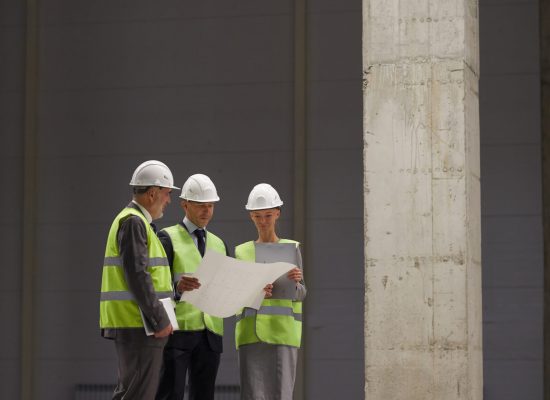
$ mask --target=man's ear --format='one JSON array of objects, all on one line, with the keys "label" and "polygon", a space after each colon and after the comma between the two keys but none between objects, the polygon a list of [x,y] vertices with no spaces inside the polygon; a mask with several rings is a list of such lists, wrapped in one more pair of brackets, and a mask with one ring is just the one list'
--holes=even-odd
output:
[{"label": "man's ear", "polygon": [[151,204],[152,203],[156,200],[158,189],[157,187],[151,187],[147,192],[147,197]]}]

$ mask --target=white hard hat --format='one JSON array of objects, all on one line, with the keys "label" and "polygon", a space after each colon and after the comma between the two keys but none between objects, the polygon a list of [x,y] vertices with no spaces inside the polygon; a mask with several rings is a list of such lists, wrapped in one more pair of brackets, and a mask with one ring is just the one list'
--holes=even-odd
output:
[{"label": "white hard hat", "polygon": [[187,179],[183,186],[180,198],[190,201],[201,202],[216,202],[220,200],[217,194],[216,187],[209,177],[203,174],[194,174]]},{"label": "white hard hat", "polygon": [[180,189],[174,186],[174,181],[173,176],[169,168],[162,162],[155,160],[149,160],[138,166],[134,172],[130,184],[132,186],[143,186],[141,187],[155,186],[176,189]]},{"label": "white hard hat", "polygon": [[279,207],[283,205],[283,203],[278,194],[276,190],[270,185],[265,183],[262,183],[255,186],[249,194],[248,201],[245,207],[248,211],[256,210],[269,209]]}]

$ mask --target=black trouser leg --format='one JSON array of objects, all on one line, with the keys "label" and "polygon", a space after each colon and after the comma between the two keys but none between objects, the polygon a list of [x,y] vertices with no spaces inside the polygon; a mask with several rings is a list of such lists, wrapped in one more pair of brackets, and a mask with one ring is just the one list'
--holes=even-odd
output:
[{"label": "black trouser leg", "polygon": [[192,350],[180,348],[178,344],[178,338],[172,336],[164,350],[163,367],[162,365],[160,382],[155,400],[183,400],[187,373],[191,359]]},{"label": "black trouser leg", "polygon": [[205,333],[193,351],[191,365],[189,371],[189,384],[190,400],[214,400],[215,382],[220,361],[220,353],[212,351],[210,347]]}]

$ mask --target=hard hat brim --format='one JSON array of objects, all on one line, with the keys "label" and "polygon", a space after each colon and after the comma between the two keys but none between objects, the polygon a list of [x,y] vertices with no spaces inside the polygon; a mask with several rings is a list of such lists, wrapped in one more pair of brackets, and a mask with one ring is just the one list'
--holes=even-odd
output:
[{"label": "hard hat brim", "polygon": [[136,186],[149,187],[158,187],[174,189],[180,190],[180,188],[175,186],[153,185],[155,184],[148,185],[142,184],[140,185],[130,182],[129,186],[136,187]]},{"label": "hard hat brim", "polygon": [[218,197],[211,199],[207,199],[199,200],[187,198],[183,196],[180,195],[179,198],[183,199],[181,200],[192,201],[198,203],[205,203],[216,202],[220,201],[220,197]]},{"label": "hard hat brim", "polygon": [[272,206],[266,207],[251,207],[247,205],[245,205],[245,209],[248,211],[255,211],[271,209],[280,209],[283,204],[283,202],[280,203],[280,204]]}]

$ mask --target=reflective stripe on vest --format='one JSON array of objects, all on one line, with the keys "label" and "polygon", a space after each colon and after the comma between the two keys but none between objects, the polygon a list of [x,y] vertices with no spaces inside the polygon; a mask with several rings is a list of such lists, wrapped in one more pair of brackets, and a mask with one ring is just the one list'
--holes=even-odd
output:
[{"label": "reflective stripe on vest", "polygon": [[[166,257],[155,257],[153,258],[149,258],[147,263],[147,267],[161,266],[165,266],[168,265],[168,261]],[[104,260],[103,266],[111,266],[122,267],[122,258],[120,257],[105,257]]]},{"label": "reflective stripe on vest", "polygon": [[252,317],[258,315],[279,315],[292,316],[295,320],[302,321],[302,313],[295,313],[293,309],[287,307],[271,306],[263,306],[258,310],[250,308],[245,308],[244,311],[236,316],[236,320],[237,322],[244,318],[248,317]]},{"label": "reflective stripe on vest", "polygon": [[[112,291],[110,292],[102,292],[100,296],[100,301],[119,300],[135,300],[134,296],[131,292],[127,291]],[[156,292],[158,299],[165,298],[173,298],[173,292]]]},{"label": "reflective stripe on vest", "polygon": [[128,287],[125,277],[119,250],[117,236],[121,223],[130,216],[139,216],[146,226],[148,258],[146,270],[150,275],[156,295],[160,298],[173,296],[173,289],[168,261],[163,247],[147,220],[138,210],[131,208],[126,208],[117,215],[112,224],[108,236],[103,265],[100,304],[100,328],[136,328],[143,327],[142,317],[138,306]]},{"label": "reflective stripe on vest", "polygon": [[[243,309],[237,316],[235,335],[236,344],[237,348],[243,345],[252,343],[263,342],[271,344],[282,344],[296,347],[300,347],[301,342],[302,320],[302,302],[285,299],[263,299],[261,307],[259,311],[249,308]],[[255,248],[253,241],[236,246],[235,253],[236,258],[247,261],[255,261]],[[278,243],[294,243],[298,246],[298,242],[282,239]]]},{"label": "reflective stripe on vest", "polygon": [[[174,256],[172,268],[172,278],[175,286],[183,275],[195,272],[202,259],[190,233],[180,224],[163,229],[169,236],[171,240],[174,252]],[[219,335],[223,335],[223,319],[204,313],[190,303],[184,302],[177,302],[176,309],[176,318],[178,322],[180,330],[189,331],[194,331],[207,329]],[[225,245],[221,239],[209,231],[206,231],[206,248],[225,255],[226,251]]]}]

